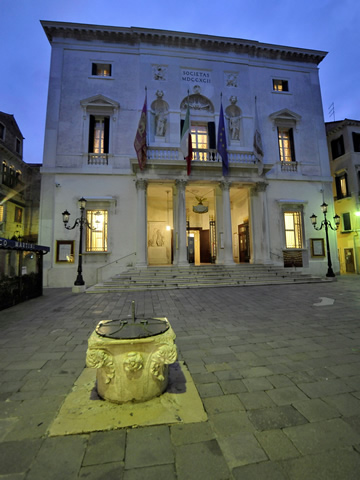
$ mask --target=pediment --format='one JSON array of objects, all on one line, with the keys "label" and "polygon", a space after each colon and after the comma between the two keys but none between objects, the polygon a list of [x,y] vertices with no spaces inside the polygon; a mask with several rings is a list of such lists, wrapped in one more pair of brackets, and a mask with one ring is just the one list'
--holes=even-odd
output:
[{"label": "pediment", "polygon": [[288,109],[282,109],[268,116],[273,123],[275,125],[280,125],[282,126],[285,125],[292,126],[296,125],[300,122],[302,117],[298,114]]},{"label": "pediment", "polygon": [[85,108],[94,107],[117,109],[120,107],[119,103],[103,95],[99,94],[94,96],[93,96],[80,101],[81,106]]}]

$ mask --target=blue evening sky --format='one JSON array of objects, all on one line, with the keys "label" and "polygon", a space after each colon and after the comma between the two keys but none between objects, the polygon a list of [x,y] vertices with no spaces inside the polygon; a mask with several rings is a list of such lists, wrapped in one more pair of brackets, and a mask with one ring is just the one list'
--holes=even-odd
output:
[{"label": "blue evening sky", "polygon": [[29,163],[42,163],[42,158],[50,56],[50,46],[40,24],[40,20],[58,21],[127,27],[133,26],[240,38],[275,44],[325,51],[329,52],[324,61],[319,64],[325,122],[334,120],[329,115],[329,106],[334,103],[336,120],[347,118],[360,120],[360,0],[184,0],[180,1],[166,0],[0,0],[0,42],[1,46],[0,111],[13,114],[25,138],[24,147],[24,160]]}]

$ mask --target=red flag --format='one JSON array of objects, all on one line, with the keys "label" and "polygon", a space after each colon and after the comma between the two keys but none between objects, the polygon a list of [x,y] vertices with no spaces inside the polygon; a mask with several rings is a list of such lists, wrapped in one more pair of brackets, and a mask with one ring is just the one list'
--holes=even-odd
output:
[{"label": "red flag", "polygon": [[134,146],[137,156],[140,169],[141,170],[145,169],[147,158],[146,130],[147,122],[147,95],[146,93],[144,103],[137,130],[135,139]]}]

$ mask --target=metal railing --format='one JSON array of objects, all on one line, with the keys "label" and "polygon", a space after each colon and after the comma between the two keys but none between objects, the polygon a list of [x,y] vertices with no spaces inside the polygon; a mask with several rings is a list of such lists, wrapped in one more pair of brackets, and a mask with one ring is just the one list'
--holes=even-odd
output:
[{"label": "metal railing", "polygon": [[[136,257],[136,252],[132,252],[111,262],[101,266],[97,268],[96,273],[96,279],[97,283],[98,283],[103,280],[103,273],[105,269],[114,266],[114,264],[117,264],[123,260],[129,257],[134,256]],[[128,267],[133,266],[133,262],[131,262],[131,265],[126,265],[126,267]]]}]

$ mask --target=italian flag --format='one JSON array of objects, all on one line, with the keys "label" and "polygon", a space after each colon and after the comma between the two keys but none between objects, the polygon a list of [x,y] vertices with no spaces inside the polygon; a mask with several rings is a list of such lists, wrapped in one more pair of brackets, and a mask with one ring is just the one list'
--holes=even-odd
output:
[{"label": "italian flag", "polygon": [[182,130],[180,148],[182,152],[187,163],[187,173],[189,176],[191,172],[192,150],[191,130],[190,115],[190,110],[188,104],[184,124]]}]

